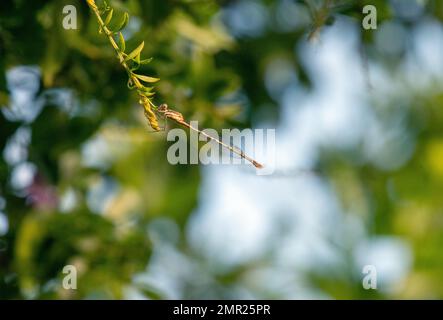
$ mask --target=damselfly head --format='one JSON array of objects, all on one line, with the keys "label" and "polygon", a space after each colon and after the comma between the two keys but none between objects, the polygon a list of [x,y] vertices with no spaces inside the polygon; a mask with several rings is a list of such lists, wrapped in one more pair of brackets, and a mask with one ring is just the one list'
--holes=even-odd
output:
[{"label": "damselfly head", "polygon": [[167,104],[164,103],[160,105],[157,109],[158,112],[163,113],[167,112],[168,111],[168,107]]}]

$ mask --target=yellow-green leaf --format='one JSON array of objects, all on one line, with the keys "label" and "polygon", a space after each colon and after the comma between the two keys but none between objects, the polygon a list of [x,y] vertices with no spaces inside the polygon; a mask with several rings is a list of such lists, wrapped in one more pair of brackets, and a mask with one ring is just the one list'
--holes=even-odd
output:
[{"label": "yellow-green leaf", "polygon": [[152,91],[153,87],[142,87],[142,88],[138,90],[139,94],[149,97],[151,97],[155,95],[155,92]]},{"label": "yellow-green leaf", "polygon": [[125,40],[121,32],[119,32],[119,46],[121,51],[124,52],[126,47],[125,46]]},{"label": "yellow-green leaf", "polygon": [[129,16],[127,12],[125,12],[121,21],[117,28],[114,32],[118,32],[122,30],[127,24],[129,20]]},{"label": "yellow-green leaf", "polygon": [[152,56],[151,58],[145,59],[140,61],[139,64],[144,65],[145,65],[151,62],[152,60]]},{"label": "yellow-green leaf", "polygon": [[143,49],[144,45],[144,40],[138,47],[129,54],[128,55],[125,59],[125,61],[128,61],[135,58],[136,56],[140,55],[140,54]]},{"label": "yellow-green leaf", "polygon": [[137,54],[137,56],[133,59],[136,63],[137,64],[139,65],[140,63],[140,54],[141,53]]},{"label": "yellow-green leaf", "polygon": [[152,77],[142,75],[134,74],[134,76],[135,76],[139,79],[145,82],[152,83],[159,81],[161,79]]},{"label": "yellow-green leaf", "polygon": [[149,93],[155,88],[153,87],[149,87],[143,86],[140,90],[145,93]]},{"label": "yellow-green leaf", "polygon": [[104,25],[107,26],[110,22],[112,18],[113,14],[113,9],[111,9],[108,14],[104,22]]}]

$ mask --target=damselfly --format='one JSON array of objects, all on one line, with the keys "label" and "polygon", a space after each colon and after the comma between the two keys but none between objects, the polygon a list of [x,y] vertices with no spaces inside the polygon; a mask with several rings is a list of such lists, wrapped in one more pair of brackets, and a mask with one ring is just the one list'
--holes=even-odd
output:
[{"label": "damselfly", "polygon": [[255,167],[260,169],[264,167],[264,166],[250,157],[245,154],[242,150],[234,146],[229,145],[223,142],[218,139],[207,134],[205,132],[193,127],[187,122],[185,120],[182,114],[179,112],[168,108],[167,104],[161,104],[156,110],[159,114],[163,115],[166,119],[170,119],[181,125],[201,134],[211,140],[216,142],[237,155],[253,164]]}]

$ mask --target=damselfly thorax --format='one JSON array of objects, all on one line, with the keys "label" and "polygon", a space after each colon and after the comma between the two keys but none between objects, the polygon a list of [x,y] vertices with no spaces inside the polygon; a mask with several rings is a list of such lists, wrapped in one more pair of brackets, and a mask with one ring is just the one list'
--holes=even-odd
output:
[{"label": "damselfly thorax", "polygon": [[157,108],[157,112],[161,114],[166,118],[172,119],[173,120],[179,123],[185,122],[183,115],[180,112],[172,110],[168,108],[167,104],[162,104]]}]

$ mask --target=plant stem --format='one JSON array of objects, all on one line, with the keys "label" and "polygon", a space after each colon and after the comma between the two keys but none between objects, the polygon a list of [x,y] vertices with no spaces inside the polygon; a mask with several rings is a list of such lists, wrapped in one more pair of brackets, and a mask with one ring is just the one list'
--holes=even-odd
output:
[{"label": "plant stem", "polygon": [[88,5],[94,13],[96,17],[99,24],[100,29],[105,33],[110,43],[114,49],[117,54],[120,63],[126,71],[128,75],[130,83],[136,87],[140,98],[139,102],[144,108],[145,115],[149,122],[149,123],[154,130],[159,131],[160,129],[157,119],[152,109],[156,110],[157,106],[154,104],[150,98],[140,92],[139,90],[143,89],[143,86],[133,73],[126,62],[125,57],[116,42],[114,38],[114,33],[108,28],[104,22],[96,5],[94,0],[87,0]]}]

